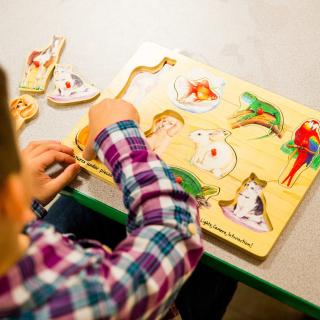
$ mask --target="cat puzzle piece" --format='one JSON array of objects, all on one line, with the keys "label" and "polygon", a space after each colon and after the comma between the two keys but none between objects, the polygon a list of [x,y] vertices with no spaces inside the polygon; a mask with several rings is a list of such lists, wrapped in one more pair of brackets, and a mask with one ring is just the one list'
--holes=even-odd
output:
[{"label": "cat puzzle piece", "polygon": [[197,201],[199,207],[210,207],[208,200],[213,196],[217,196],[221,189],[217,186],[202,185],[199,179],[195,175],[188,171],[184,169],[176,167],[170,167],[170,168],[174,175],[177,183],[179,183],[185,191],[194,197]]},{"label": "cat puzzle piece", "polygon": [[320,146],[319,130],[320,122],[314,119],[310,119],[302,123],[302,124],[295,132],[291,140],[281,146],[281,150],[288,155],[288,162],[286,166],[282,171],[278,180],[279,184],[290,189],[293,186],[303,172],[310,167],[316,171],[320,165],[319,144]]},{"label": "cat puzzle piece", "polygon": [[248,92],[244,92],[240,97],[240,110],[233,115],[230,119],[232,121],[231,125],[232,129],[239,128],[243,126],[253,125],[257,125],[268,129],[267,133],[263,136],[257,138],[255,139],[264,138],[273,135],[277,136],[278,138],[282,137],[284,122],[283,115],[280,109],[273,105],[267,102],[260,99],[256,96]]},{"label": "cat puzzle piece", "polygon": [[54,35],[50,44],[46,48],[39,50],[33,50],[27,59],[24,73],[23,78],[19,86],[20,91],[28,92],[43,93],[45,90],[50,77],[54,68],[60,57],[65,40],[63,36]]},{"label": "cat puzzle piece", "polygon": [[10,102],[10,111],[13,118],[16,124],[16,129],[20,131],[20,129],[24,123],[34,118],[38,111],[38,105],[36,101],[32,96],[25,94],[15,99]]},{"label": "cat puzzle piece", "polygon": [[85,102],[95,99],[101,92],[94,86],[85,82],[80,76],[72,72],[72,65],[65,65],[57,64],[54,71],[54,77],[55,91],[47,95],[47,99],[53,103],[63,105],[76,103]]},{"label": "cat puzzle piece", "polygon": [[226,82],[222,79],[217,77],[208,71],[199,69],[200,70],[193,70],[188,74],[179,76],[169,85],[168,94],[170,99],[175,106],[183,110],[195,113],[202,113],[210,111],[217,107],[221,101],[223,93],[223,88]]},{"label": "cat puzzle piece", "polygon": [[251,173],[249,177],[245,179],[240,187],[237,191],[236,196],[233,200],[224,201],[224,200],[219,201],[219,205],[221,208],[224,215],[229,219],[238,224],[257,232],[267,232],[273,230],[271,223],[266,211],[266,200],[262,191],[267,184],[267,182],[258,178],[254,173]]}]

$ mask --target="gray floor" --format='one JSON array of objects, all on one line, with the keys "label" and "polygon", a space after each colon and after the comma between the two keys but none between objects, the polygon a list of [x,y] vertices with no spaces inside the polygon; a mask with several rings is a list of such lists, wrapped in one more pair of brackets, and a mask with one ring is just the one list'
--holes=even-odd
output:
[{"label": "gray floor", "polygon": [[277,320],[279,319],[284,320],[294,320],[307,319],[304,315],[297,311],[262,293],[242,284],[239,284],[236,293],[231,302],[223,319],[224,320],[268,320],[272,319]]}]

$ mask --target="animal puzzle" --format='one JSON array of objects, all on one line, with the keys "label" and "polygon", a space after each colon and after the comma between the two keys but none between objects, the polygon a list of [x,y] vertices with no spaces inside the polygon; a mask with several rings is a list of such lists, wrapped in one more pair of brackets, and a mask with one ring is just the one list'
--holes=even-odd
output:
[{"label": "animal puzzle", "polygon": [[[139,111],[141,120],[140,126],[150,146],[170,167],[178,183],[198,201],[201,225],[204,231],[221,239],[261,259],[267,256],[318,173],[320,164],[319,146],[320,142],[319,135],[320,114],[316,111],[237,78],[172,51],[151,43],[146,43],[137,52],[115,78],[98,100],[105,98],[123,98],[133,103]],[[88,130],[88,118],[86,113],[66,139],[65,143],[74,149],[76,159],[85,170],[109,183],[114,183],[111,174],[105,166],[97,160],[87,161],[82,158],[82,151],[87,142]]]}]

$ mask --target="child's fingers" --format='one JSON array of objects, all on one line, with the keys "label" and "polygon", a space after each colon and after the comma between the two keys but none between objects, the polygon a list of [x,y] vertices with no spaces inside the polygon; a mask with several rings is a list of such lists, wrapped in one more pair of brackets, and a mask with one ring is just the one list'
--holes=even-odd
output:
[{"label": "child's fingers", "polygon": [[88,161],[89,161],[95,158],[96,156],[96,154],[93,148],[93,140],[91,139],[87,144],[83,152],[83,158]]},{"label": "child's fingers", "polygon": [[38,141],[34,141],[30,142],[24,150],[25,151],[31,151],[38,147],[39,145],[54,144],[58,144],[58,145],[62,143],[60,141],[52,140],[36,140]]},{"label": "child's fingers", "polygon": [[52,179],[48,184],[48,186],[53,194],[55,194],[61,191],[64,187],[72,182],[79,172],[81,167],[78,163],[74,163],[65,168],[63,172],[59,174],[56,178]]},{"label": "child's fingers", "polygon": [[42,169],[45,169],[51,165],[55,163],[60,163],[73,164],[75,161],[74,157],[66,153],[55,150],[49,150],[37,158],[37,161],[39,165]]}]

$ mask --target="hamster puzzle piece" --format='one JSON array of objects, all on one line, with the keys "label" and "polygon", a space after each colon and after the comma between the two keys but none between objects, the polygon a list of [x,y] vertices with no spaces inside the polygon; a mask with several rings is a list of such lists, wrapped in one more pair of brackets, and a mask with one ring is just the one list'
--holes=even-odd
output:
[{"label": "hamster puzzle piece", "polygon": [[[193,60],[178,53],[151,43],[147,43],[142,45],[96,101],[100,101],[105,98],[123,98],[135,105],[140,115],[140,129],[153,150],[168,164],[176,180],[186,192],[190,193],[198,202],[202,230],[260,259],[266,258],[309,188],[319,172],[320,160],[318,145],[320,112],[319,112],[230,75],[212,67]],[[113,185],[112,173],[97,159],[86,161],[82,155],[88,135],[88,115],[85,114],[67,137],[64,143],[73,148],[76,159],[84,170]],[[233,127],[229,132],[230,122]]]},{"label": "hamster puzzle piece", "polygon": [[54,79],[55,91],[47,95],[47,99],[52,102],[56,104],[64,105],[76,103],[85,102],[95,99],[101,92],[94,86],[85,82],[80,76],[72,72],[72,65],[65,65],[57,64],[54,71]]},{"label": "hamster puzzle piece", "polygon": [[27,94],[24,94],[10,102],[10,111],[13,119],[14,119],[16,126],[16,130],[20,130],[23,124],[28,121],[35,117],[38,112],[38,105],[35,99],[31,96]]},{"label": "hamster puzzle piece", "polygon": [[232,171],[236,165],[237,159],[236,153],[229,143],[225,139],[231,134],[228,130],[222,129],[215,129],[207,130],[201,129],[192,132],[189,136],[196,146],[194,154],[190,163],[201,169],[211,172],[218,180],[224,177]]},{"label": "hamster puzzle piece", "polygon": [[54,68],[60,57],[65,40],[63,36],[54,35],[50,44],[45,49],[39,50],[35,50],[31,52],[27,59],[23,76],[22,80],[19,86],[20,91],[28,92],[43,93],[45,90],[50,77]]},{"label": "hamster puzzle piece", "polygon": [[257,125],[265,127],[268,129],[267,134],[256,139],[267,137],[273,135],[271,134],[278,136],[280,139],[282,136],[283,126],[284,122],[282,113],[278,108],[271,104],[258,98],[254,95],[248,92],[244,92],[240,97],[241,109],[234,114],[230,119],[234,121],[231,125],[232,129],[238,128],[244,126],[253,125]]},{"label": "hamster puzzle piece", "polygon": [[267,182],[258,178],[254,173],[251,173],[249,177],[245,179],[240,187],[237,191],[236,197],[232,200],[228,201],[219,200],[219,204],[225,216],[238,224],[258,232],[267,232],[273,229],[269,218],[266,211],[266,200],[262,190],[267,186]]}]

